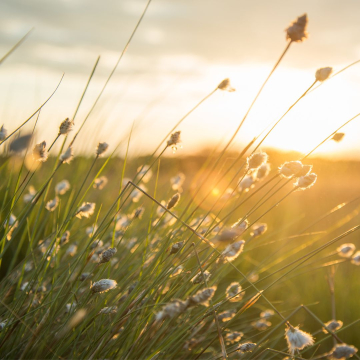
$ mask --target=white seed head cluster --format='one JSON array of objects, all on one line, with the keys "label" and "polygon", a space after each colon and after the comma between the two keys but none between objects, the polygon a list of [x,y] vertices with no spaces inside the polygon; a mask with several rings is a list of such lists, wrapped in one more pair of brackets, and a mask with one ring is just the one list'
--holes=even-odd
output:
[{"label": "white seed head cluster", "polygon": [[222,322],[226,322],[230,320],[235,317],[236,313],[236,310],[234,309],[230,310],[227,310],[218,314],[218,320]]},{"label": "white seed head cluster", "polygon": [[7,240],[11,240],[12,234],[15,229],[18,225],[18,223],[17,219],[14,214],[11,213],[8,219],[5,221],[4,226],[5,229],[8,228],[7,239]]},{"label": "white seed head cluster", "polygon": [[254,187],[256,179],[255,177],[255,173],[251,173],[253,174],[246,175],[242,178],[238,186],[238,191],[241,192],[247,192],[252,188]]},{"label": "white seed head cluster", "polygon": [[208,306],[209,306],[209,302],[213,297],[217,288],[215,285],[211,287],[199,290],[197,293],[189,298],[189,306],[201,305]]},{"label": "white seed head cluster", "polygon": [[307,26],[308,22],[307,14],[304,14],[291,23],[289,27],[286,30],[286,39],[287,39],[293,42],[302,42],[308,38]]},{"label": "white seed head cluster", "polygon": [[185,176],[183,173],[179,173],[179,174],[175,176],[170,178],[170,182],[174,191],[182,191],[182,186],[185,180]]},{"label": "white seed head cluster", "polygon": [[211,274],[209,271],[206,270],[202,272],[201,271],[196,274],[190,281],[194,284],[199,284],[204,283],[204,276],[206,281],[210,280]]},{"label": "white seed head cluster", "polygon": [[328,333],[327,329],[328,329],[333,332],[338,330],[343,326],[343,322],[340,320],[331,320],[324,324],[326,326],[323,328],[323,332],[326,333]]},{"label": "white seed head cluster", "polygon": [[241,236],[247,229],[249,224],[247,219],[243,220],[243,222],[240,218],[238,221],[234,223],[231,227],[232,229],[236,229],[238,232],[238,236]]},{"label": "white seed head cluster", "polygon": [[266,309],[268,310],[265,310],[260,313],[260,317],[265,319],[269,319],[270,318],[275,314],[274,310],[270,309]]},{"label": "white seed head cluster", "polygon": [[102,279],[92,284],[91,288],[91,292],[94,293],[103,293],[113,289],[117,286],[117,282],[115,280],[107,279]]},{"label": "white seed head cluster", "polygon": [[96,155],[98,156],[102,156],[108,149],[109,145],[105,142],[101,143],[102,142],[99,142],[97,147],[96,150]]},{"label": "white seed head cluster", "polygon": [[247,160],[248,168],[251,169],[257,169],[261,166],[267,163],[268,159],[268,155],[264,152],[259,152],[251,155]]},{"label": "white seed head cluster", "polygon": [[331,351],[328,355],[328,358],[332,360],[344,360],[352,357],[357,353],[358,349],[355,347],[351,345],[343,344],[337,344]]},{"label": "white seed head cluster", "polygon": [[268,329],[272,325],[271,322],[270,322],[263,318],[253,322],[251,324],[256,330],[260,331],[264,331]]},{"label": "white seed head cluster", "polygon": [[234,226],[230,228],[225,228],[217,235],[216,239],[217,241],[227,243],[225,242],[230,242],[234,241],[245,232],[244,231],[240,226]]},{"label": "white seed head cluster", "polygon": [[70,235],[70,231],[68,230],[67,229],[61,237],[60,240],[60,245],[64,245],[69,242]]},{"label": "white seed head cluster", "polygon": [[74,156],[73,154],[73,150],[72,146],[69,146],[67,150],[60,156],[60,162],[61,160],[64,164],[65,163],[69,164],[72,160]]},{"label": "white seed head cluster", "polygon": [[95,209],[95,203],[85,202],[78,208],[78,209],[76,213],[76,217],[81,218],[83,217],[88,218],[94,213]]},{"label": "white seed head cluster", "polygon": [[267,230],[267,224],[263,223],[258,223],[260,224],[255,224],[252,226],[252,230],[251,235],[252,237],[256,237],[261,235],[265,233]]},{"label": "white seed head cluster", "polygon": [[256,347],[256,343],[248,342],[246,343],[240,344],[237,350],[238,351],[243,353],[250,352]]},{"label": "white seed head cluster", "polygon": [[65,179],[56,184],[55,189],[56,194],[60,195],[64,195],[70,188],[71,187],[69,181]]},{"label": "white seed head cluster", "polygon": [[45,207],[48,211],[53,212],[57,207],[59,203],[59,198],[56,196],[55,198],[51,200],[46,203]]},{"label": "white seed head cluster", "polygon": [[338,251],[339,256],[346,258],[350,258],[353,254],[356,248],[354,244],[350,243],[347,243],[343,244],[337,248],[337,253]]},{"label": "white seed head cluster", "polygon": [[245,242],[244,240],[239,240],[241,241],[237,241],[227,246],[223,252],[222,251],[221,257],[222,259],[230,262],[234,260],[240,255],[243,250],[243,249]]},{"label": "white seed head cluster", "polygon": [[279,171],[280,175],[285,178],[290,178],[293,176],[297,176],[301,171],[303,167],[303,164],[300,162],[302,161],[289,161],[280,166]]},{"label": "white seed head cluster", "polygon": [[245,335],[241,332],[233,331],[235,332],[233,332],[226,334],[225,338],[228,343],[232,344],[241,340],[241,338]]},{"label": "white seed head cluster", "polygon": [[322,82],[328,79],[332,73],[333,72],[333,68],[331,67],[323,67],[325,68],[321,68],[316,71],[315,76],[316,80]]},{"label": "white seed head cluster", "polygon": [[32,154],[35,161],[42,162],[46,162],[48,158],[48,152],[46,148],[46,143],[44,140],[43,142],[36,144],[33,149]]},{"label": "white seed head cluster", "polygon": [[36,192],[35,188],[33,186],[29,186],[28,191],[28,193],[24,195],[23,199],[25,203],[30,203],[35,198]]},{"label": "white seed head cluster", "polygon": [[170,255],[173,254],[177,253],[184,245],[184,241],[179,241],[181,242],[175,242],[177,243],[173,244],[170,250]]},{"label": "white seed head cluster", "polygon": [[299,177],[295,185],[297,187],[302,190],[304,190],[313,186],[315,183],[317,179],[317,175],[314,173],[310,173],[310,174],[303,176]]},{"label": "white seed head cluster", "polygon": [[226,298],[229,299],[230,302],[236,302],[240,301],[243,297],[245,293],[245,291],[242,291],[242,289],[241,285],[237,282],[232,282],[227,288],[225,294],[226,292]]},{"label": "white seed head cluster", "polygon": [[131,217],[133,219],[141,219],[145,211],[145,208],[142,206],[134,210],[134,211]]},{"label": "white seed head cluster", "polygon": [[153,174],[153,173],[149,165],[141,165],[143,166],[138,167],[137,171],[138,175],[140,178],[142,182],[147,183],[149,182]]},{"label": "white seed head cluster", "polygon": [[258,180],[261,180],[265,178],[269,173],[271,169],[271,167],[269,163],[266,163],[262,165],[257,169],[256,175],[256,179]]},{"label": "white seed head cluster", "polygon": [[224,91],[233,92],[237,90],[231,86],[230,80],[231,79],[227,78],[220,82],[220,83],[217,88]]},{"label": "white seed head cluster", "polygon": [[288,327],[285,332],[285,338],[287,341],[289,352],[293,355],[296,350],[301,350],[308,346],[310,346],[314,344],[314,339],[311,335],[311,334],[305,332],[299,329],[299,327]]},{"label": "white seed head cluster", "polygon": [[176,299],[171,302],[163,307],[161,311],[160,311],[156,314],[155,319],[158,323],[159,322],[166,319],[171,319],[176,317],[185,312],[188,306],[188,302],[185,302],[181,300]]},{"label": "white seed head cluster", "polygon": [[174,153],[175,153],[177,149],[182,147],[181,144],[181,139],[180,134],[181,136],[181,131],[177,131],[172,134],[167,142],[167,147],[171,147]]},{"label": "white seed head cluster", "polygon": [[109,262],[112,257],[116,254],[117,250],[116,248],[110,248],[100,253],[99,258],[99,264],[101,264]]},{"label": "white seed head cluster", "polygon": [[70,118],[67,118],[60,124],[59,129],[59,135],[66,135],[71,131],[73,130],[74,125],[74,121],[69,119]]},{"label": "white seed head cluster", "polygon": [[102,176],[98,178],[97,177],[94,181],[94,185],[92,186],[96,189],[101,190],[105,187],[108,182],[108,180],[106,176]]},{"label": "white seed head cluster", "polygon": [[360,265],[360,251],[358,251],[352,256],[351,263],[358,266]]}]

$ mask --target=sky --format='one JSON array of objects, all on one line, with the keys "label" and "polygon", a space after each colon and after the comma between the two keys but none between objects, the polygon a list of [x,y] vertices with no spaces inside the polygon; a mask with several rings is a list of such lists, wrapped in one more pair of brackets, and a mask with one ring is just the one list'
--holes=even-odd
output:
[{"label": "sky", "polygon": [[[358,20],[360,2],[356,0],[305,0],[301,1],[277,0],[244,1],[240,0],[153,0],[127,51],[74,147],[75,154],[91,153],[99,141],[105,141],[120,154],[125,153],[131,127],[130,156],[152,152],[176,122],[216,87],[221,80],[228,77],[237,91],[232,93],[218,91],[207,100],[181,124],[183,147],[180,151],[182,155],[194,154],[201,149],[224,145],[234,132],[264,80],[286,46],[285,29],[297,16],[308,13],[310,39],[292,45],[267,85],[247,118],[232,147],[237,151],[282,115],[313,82],[316,69],[330,65],[337,71],[360,59],[360,24]],[[34,28],[27,39],[0,67],[0,121],[10,131],[29,117],[51,93],[65,72],[64,78],[58,90],[40,114],[35,140],[51,143],[56,136],[60,122],[67,117],[72,117],[97,57],[100,56],[99,64],[75,121],[76,130],[91,107],[130,36],[148,0],[2,0],[0,4],[0,54],[5,54],[29,29]],[[274,147],[285,151],[294,150],[306,153],[346,121],[360,112],[360,63],[325,83],[298,103],[264,142],[263,148]],[[315,155],[358,159],[360,155],[360,117],[342,129],[346,134],[342,142],[327,141]],[[25,130],[29,131],[34,123],[34,118]]]}]

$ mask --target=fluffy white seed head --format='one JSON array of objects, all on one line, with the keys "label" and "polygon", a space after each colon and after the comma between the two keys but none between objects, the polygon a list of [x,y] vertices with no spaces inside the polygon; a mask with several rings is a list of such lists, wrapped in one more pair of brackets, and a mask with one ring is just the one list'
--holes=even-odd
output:
[{"label": "fluffy white seed head", "polygon": [[153,173],[149,165],[143,165],[139,167],[138,167],[137,171],[138,175],[141,179],[142,182],[147,183],[149,182],[153,174]]},{"label": "fluffy white seed head", "polygon": [[256,178],[257,180],[261,180],[265,178],[269,173],[271,169],[270,164],[268,163],[264,163],[266,164],[261,165],[258,169],[256,173]]},{"label": "fluffy white seed head", "polygon": [[234,260],[240,255],[243,250],[243,249],[245,242],[244,240],[239,240],[241,241],[237,241],[227,246],[225,250],[223,251],[221,255],[222,259],[230,262]]},{"label": "fluffy white seed head", "polygon": [[173,254],[177,253],[184,245],[184,241],[179,241],[181,242],[175,242],[177,243],[173,244],[170,250],[170,255]]},{"label": "fluffy white seed head", "polygon": [[73,154],[73,150],[72,146],[69,146],[67,150],[60,156],[60,162],[61,160],[64,164],[65,163],[69,164],[72,160],[74,156]]},{"label": "fluffy white seed head", "polygon": [[95,209],[95,203],[84,202],[78,209],[76,213],[76,217],[80,218],[84,217],[88,218],[94,213]]},{"label": "fluffy white seed head", "polygon": [[60,195],[64,195],[70,188],[71,187],[69,181],[65,179],[56,184],[55,189],[56,194]]},{"label": "fluffy white seed head", "polygon": [[236,331],[226,334],[225,338],[228,343],[232,344],[241,340],[241,338],[245,335],[241,332],[237,332]]},{"label": "fluffy white seed head", "polygon": [[220,242],[230,242],[234,241],[240,236],[244,233],[244,231],[241,227],[235,226],[234,226],[230,228],[225,228],[217,235],[216,240]]},{"label": "fluffy white seed head", "polygon": [[171,178],[170,177],[170,182],[174,191],[182,191],[182,186],[185,180],[185,176],[183,173],[179,173],[179,174]]},{"label": "fluffy white seed head", "polygon": [[158,323],[159,322],[168,318],[169,319],[175,318],[185,312],[188,306],[188,302],[176,299],[171,302],[163,307],[161,311],[156,314],[155,319]]},{"label": "fluffy white seed head", "polygon": [[308,38],[307,26],[308,22],[307,14],[304,14],[291,23],[289,27],[286,30],[286,39],[291,41],[294,42],[302,42]]},{"label": "fluffy white seed head", "polygon": [[332,73],[333,72],[333,68],[331,67],[323,67],[325,68],[321,68],[316,71],[315,76],[316,80],[322,82],[328,79]]},{"label": "fluffy white seed head", "polygon": [[323,328],[323,332],[326,333],[328,333],[327,329],[328,329],[333,332],[338,330],[339,329],[343,326],[343,322],[340,320],[331,320],[324,324],[326,326]]},{"label": "fluffy white seed head", "polygon": [[305,332],[299,329],[299,327],[288,327],[285,331],[285,338],[287,341],[289,352],[293,355],[296,350],[301,350],[308,346],[310,346],[314,344],[314,339],[311,335],[311,334]]},{"label": "fluffy white seed head", "polygon": [[299,177],[295,185],[296,186],[300,189],[303,190],[309,188],[314,185],[317,179],[317,175],[314,173],[310,173],[310,174],[303,176]]},{"label": "fluffy white seed head", "polygon": [[177,131],[172,134],[167,142],[167,146],[172,148],[173,152],[175,153],[177,149],[182,147],[181,144],[181,139],[180,134],[181,136],[181,131]]},{"label": "fluffy white seed head", "polygon": [[360,265],[360,251],[358,251],[352,256],[351,263],[358,266]]},{"label": "fluffy white seed head", "polygon": [[230,83],[230,80],[231,79],[227,78],[220,82],[220,83],[217,88],[224,91],[232,92],[236,91],[236,89],[232,87]]},{"label": "fluffy white seed head", "polygon": [[251,324],[256,330],[260,331],[264,331],[266,330],[272,325],[271,322],[267,321],[267,320],[263,318],[261,319],[260,319],[251,323]]},{"label": "fluffy white seed head", "polygon": [[269,319],[270,318],[275,314],[274,310],[270,309],[266,309],[268,310],[265,310],[260,313],[260,317],[265,319]]},{"label": "fluffy white seed head", "polygon": [[112,257],[116,254],[117,250],[116,248],[110,248],[100,253],[99,258],[99,264],[101,264],[109,262]]},{"label": "fluffy white seed head", "polygon": [[241,192],[248,192],[253,186],[254,188],[255,180],[255,174],[253,173],[254,174],[250,174],[243,177],[238,186],[238,191]]},{"label": "fluffy white seed head", "polygon": [[117,286],[117,282],[115,280],[109,279],[102,279],[92,284],[91,288],[91,292],[94,293],[103,293],[113,289]]},{"label": "fluffy white seed head", "polygon": [[101,143],[102,142],[99,142],[97,147],[96,150],[96,155],[98,156],[102,156],[108,149],[109,145],[105,142]]},{"label": "fluffy white seed head", "polygon": [[357,353],[358,349],[355,347],[351,345],[343,344],[337,344],[330,352],[328,357],[332,360],[344,360],[350,358]]},{"label": "fluffy white seed head", "polygon": [[250,352],[256,347],[256,343],[248,342],[246,343],[240,344],[237,350],[238,351],[244,353],[246,352]]},{"label": "fluffy white seed head", "polygon": [[218,316],[218,320],[222,322],[226,322],[232,319],[236,314],[236,310],[234,309],[230,310],[229,310],[219,313]]},{"label": "fluffy white seed head", "polygon": [[32,154],[35,161],[42,162],[46,162],[48,158],[48,152],[46,148],[46,143],[44,140],[43,142],[36,144],[33,149]]},{"label": "fluffy white seed head", "polygon": [[29,186],[28,191],[28,193],[24,195],[23,199],[25,203],[29,203],[35,198],[36,192],[35,188],[33,186]]},{"label": "fluffy white seed head", "polygon": [[226,298],[229,299],[230,302],[236,302],[240,301],[243,297],[245,293],[242,289],[241,285],[237,282],[232,282],[227,288],[225,294],[226,292]]},{"label": "fluffy white seed head", "polygon": [[267,230],[267,224],[263,223],[253,224],[252,229],[251,236],[254,237],[260,236],[260,235],[264,234]]},{"label": "fluffy white seed head", "polygon": [[60,124],[59,129],[59,135],[66,135],[71,131],[73,130],[74,125],[74,121],[69,119],[70,118],[67,118]]},{"label": "fluffy white seed head", "polygon": [[55,198],[51,200],[46,203],[45,207],[48,211],[53,212],[57,207],[59,203],[59,198],[56,196]]},{"label": "fluffy white seed head", "polygon": [[70,235],[70,231],[68,230],[67,229],[61,237],[60,240],[60,245],[64,245],[69,242]]},{"label": "fluffy white seed head", "polygon": [[96,189],[101,190],[105,187],[108,182],[108,180],[106,176],[102,176],[100,177],[95,179],[93,186]]},{"label": "fluffy white seed head", "polygon": [[268,159],[268,155],[264,152],[253,153],[247,160],[249,170],[250,169],[258,169],[258,168],[266,163]]},{"label": "fluffy white seed head", "polygon": [[189,306],[201,305],[208,306],[209,306],[209,302],[213,297],[217,288],[215,285],[211,287],[200,290],[194,295],[189,298]]},{"label": "fluffy white seed head", "polygon": [[296,176],[302,169],[303,166],[301,162],[299,161],[287,161],[289,162],[285,162],[284,164],[280,166],[279,171],[280,175],[285,178],[291,178],[292,176]]},{"label": "fluffy white seed head", "polygon": [[201,271],[196,274],[190,281],[194,284],[199,284],[204,283],[204,276],[206,281],[210,280],[211,274],[209,271],[206,270],[202,273]]},{"label": "fluffy white seed head", "polygon": [[249,224],[247,219],[246,219],[243,221],[242,222],[240,218],[238,221],[234,223],[231,227],[232,229],[236,229],[238,233],[238,236],[240,236],[245,232],[248,227]]},{"label": "fluffy white seed head", "polygon": [[350,258],[353,254],[355,250],[356,249],[354,244],[350,243],[346,243],[344,244],[343,244],[337,248],[337,253],[338,251],[339,256],[347,258]]}]

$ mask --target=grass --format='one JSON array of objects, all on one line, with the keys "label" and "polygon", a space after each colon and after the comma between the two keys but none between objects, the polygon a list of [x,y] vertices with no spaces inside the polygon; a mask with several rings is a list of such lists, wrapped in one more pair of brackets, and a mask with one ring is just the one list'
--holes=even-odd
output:
[{"label": "grass", "polygon": [[[23,136],[23,125],[33,122],[33,133],[43,105],[9,135],[2,129],[3,154],[0,160],[1,185],[0,276],[0,352],[2,358],[33,359],[68,358],[95,359],[216,359],[221,358],[274,359],[280,358],[311,359],[325,358],[335,346],[343,343],[359,347],[360,321],[357,300],[359,259],[353,256],[355,251],[341,253],[338,247],[345,243],[359,244],[359,162],[321,160],[314,157],[318,148],[357,116],[346,121],[308,154],[282,153],[266,148],[265,138],[309,92],[316,90],[323,81],[317,79],[308,89],[266,133],[264,129],[242,149],[230,153],[230,148],[265,85],[295,40],[289,38],[286,47],[257,94],[233,135],[223,148],[216,146],[203,154],[181,158],[180,133],[174,132],[183,121],[216,91],[233,91],[227,80],[211,91],[182,118],[150,156],[134,158],[114,156],[120,144],[130,144],[132,133],[108,147],[103,143],[92,156],[72,158],[70,150],[78,147],[77,136],[87,125],[87,121],[126,51],[149,5],[149,1],[119,58],[89,112],[74,130],[50,140],[49,154],[32,152]],[[98,63],[97,59],[74,114],[75,118],[90,85]],[[56,184],[65,179],[69,181],[71,187],[64,193],[56,192]],[[109,180],[102,189],[96,188],[96,179],[103,175]],[[342,326],[334,328],[324,324],[333,319],[342,321]],[[62,142],[61,151],[55,155],[52,147],[57,142]],[[174,157],[168,156],[172,149],[177,151]],[[258,149],[261,144],[268,157]],[[19,149],[14,155],[14,141]],[[284,164],[291,168],[286,174]]]}]

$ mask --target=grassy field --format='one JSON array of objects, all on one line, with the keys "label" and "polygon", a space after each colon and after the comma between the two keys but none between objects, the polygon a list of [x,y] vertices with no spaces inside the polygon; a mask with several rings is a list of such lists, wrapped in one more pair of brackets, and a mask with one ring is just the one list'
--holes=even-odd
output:
[{"label": "grassy field", "polygon": [[151,154],[141,157],[115,156],[119,143],[131,143],[131,134],[114,144],[100,143],[88,157],[76,156],[79,133],[88,125],[87,121],[117,67],[141,21],[141,17],[119,59],[85,118],[74,121],[97,66],[96,62],[73,117],[62,122],[57,137],[36,144],[35,138],[41,107],[15,129],[8,124],[0,129],[1,158],[0,213],[1,222],[0,239],[0,354],[3,359],[327,359],[358,358],[360,315],[358,303],[360,260],[359,246],[360,174],[359,162],[325,160],[316,157],[316,149],[329,141],[343,141],[343,128],[360,114],[345,122],[308,153],[280,152],[266,147],[266,137],[304,96],[349,67],[334,73],[331,67],[317,69],[313,85],[268,129],[259,129],[259,135],[242,148],[231,147],[262,90],[292,44],[307,40],[307,15],[302,15],[289,25],[286,47],[227,144],[214,147],[193,156],[181,156],[181,123],[216,91],[233,92],[230,81],[225,79],[171,128],[167,136]]}]

